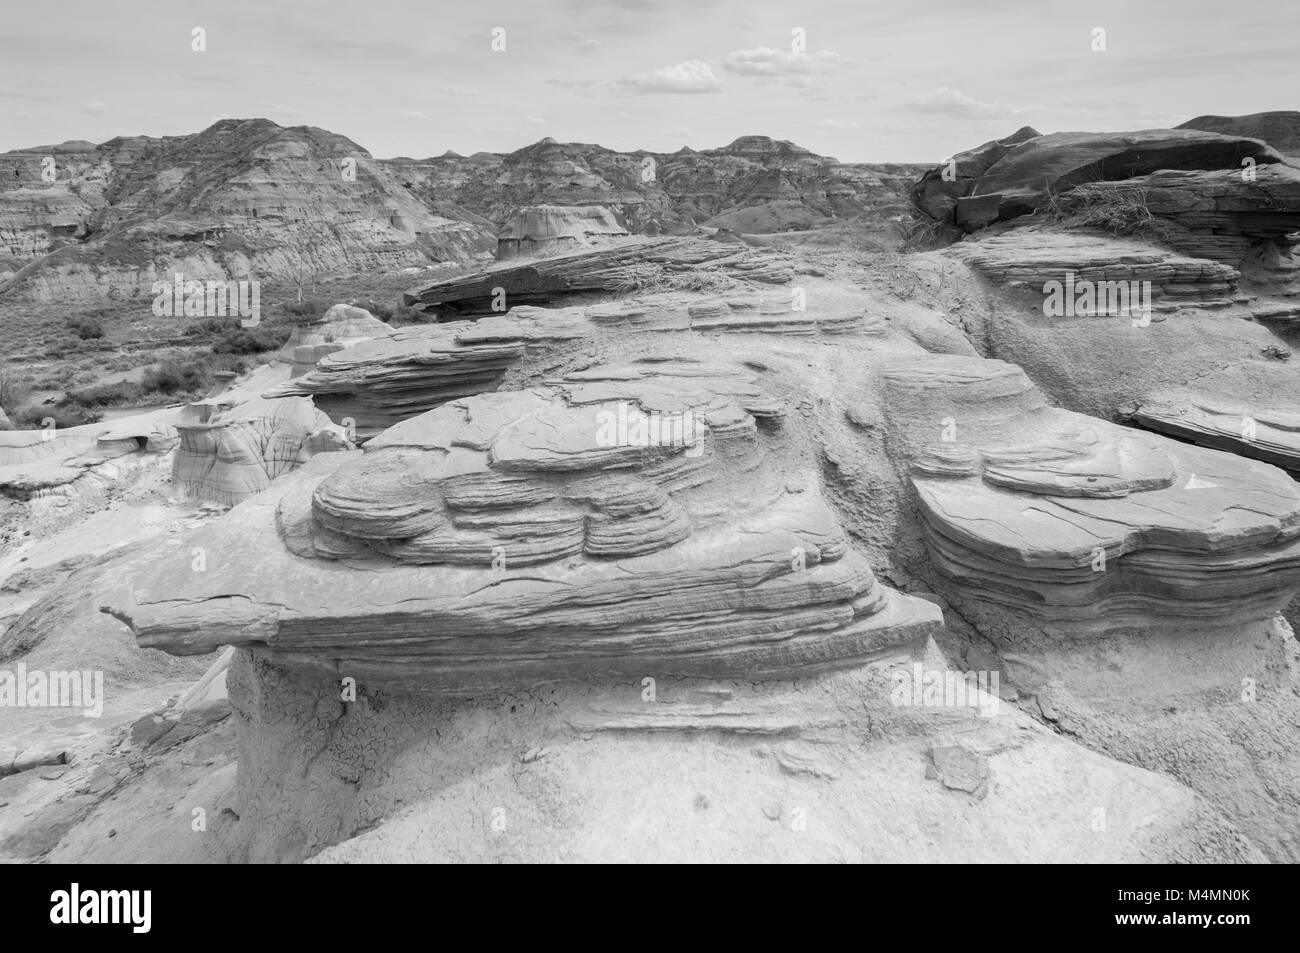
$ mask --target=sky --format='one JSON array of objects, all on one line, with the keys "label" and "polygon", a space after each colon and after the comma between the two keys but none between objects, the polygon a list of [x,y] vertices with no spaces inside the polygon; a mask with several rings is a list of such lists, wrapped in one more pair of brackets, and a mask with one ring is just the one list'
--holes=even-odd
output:
[{"label": "sky", "polygon": [[60,0],[56,3],[8,3],[0,23],[0,151],[79,139],[100,142],[119,135],[176,135],[197,132],[219,119],[265,117],[283,125],[314,125],[347,136],[380,158],[515,150],[544,137],[659,152],[720,147],[743,135],[768,135],[850,162],[939,162],[951,154],[1032,124],[1039,132],[1161,128],[1205,114],[1234,115],[1300,107],[1300,4],[1211,3],[1206,0],[1013,0],[880,2],[873,0],[384,0]]}]

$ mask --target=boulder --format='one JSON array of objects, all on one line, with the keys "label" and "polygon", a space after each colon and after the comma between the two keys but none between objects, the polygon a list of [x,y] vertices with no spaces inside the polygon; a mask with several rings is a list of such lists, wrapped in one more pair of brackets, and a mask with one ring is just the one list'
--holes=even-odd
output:
[{"label": "boulder", "polygon": [[913,188],[911,197],[914,205],[933,218],[943,221],[953,221],[959,199],[969,194],[974,182],[986,173],[990,167],[1017,145],[1042,135],[1031,127],[1025,126],[1003,139],[994,140],[951,157],[951,161],[929,170],[922,175]]}]

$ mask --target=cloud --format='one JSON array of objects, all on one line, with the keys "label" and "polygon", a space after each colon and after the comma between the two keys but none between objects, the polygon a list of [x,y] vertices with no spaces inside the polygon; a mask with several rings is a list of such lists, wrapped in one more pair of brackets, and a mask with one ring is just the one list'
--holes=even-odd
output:
[{"label": "cloud", "polygon": [[684,126],[679,126],[661,129],[659,134],[667,136],[694,136],[694,132],[690,127]]},{"label": "cloud", "polygon": [[534,116],[526,117],[526,122],[536,125],[545,125],[547,121],[543,118]]},{"label": "cloud", "polygon": [[699,60],[690,60],[673,66],[666,67],[620,80],[619,85],[638,93],[659,93],[690,94],[719,92],[723,87],[707,63]]},{"label": "cloud", "polygon": [[840,55],[832,51],[824,50],[813,53],[788,51],[760,46],[754,49],[734,51],[727,54],[723,62],[723,70],[743,75],[773,78],[804,77],[834,68],[842,62]]},{"label": "cloud", "polygon": [[105,103],[97,100],[92,100],[84,104],[82,108],[82,112],[88,115],[95,116],[103,116],[107,111],[107,107]]},{"label": "cloud", "polygon": [[812,126],[823,129],[844,130],[859,129],[860,127],[856,121],[830,118],[826,118],[811,123]]},{"label": "cloud", "polygon": [[940,87],[923,94],[907,102],[905,106],[915,111],[965,118],[1004,118],[1020,116],[1028,109],[1001,102],[986,103],[977,100],[956,89],[948,87]]}]

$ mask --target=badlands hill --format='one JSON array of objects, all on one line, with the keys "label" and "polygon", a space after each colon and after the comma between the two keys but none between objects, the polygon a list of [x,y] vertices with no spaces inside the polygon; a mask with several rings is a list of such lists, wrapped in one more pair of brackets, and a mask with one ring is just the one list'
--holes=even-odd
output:
[{"label": "badlands hill", "polygon": [[283,128],[267,120],[224,120],[193,136],[115,139],[87,150],[75,142],[52,154],[30,149],[0,155],[0,280],[39,300],[145,295],[154,281],[180,271],[193,278],[267,278],[309,273],[393,269],[434,260],[458,260],[493,248],[493,236],[479,225],[437,215],[405,189],[359,145],[344,137],[312,127]]},{"label": "badlands hill", "polygon": [[811,228],[870,212],[901,213],[904,191],[917,169],[901,166],[844,165],[787,142],[746,136],[721,149],[664,154],[615,152],[599,146],[544,140],[510,154],[379,160],[345,136],[312,127],[285,128],[265,119],[229,120],[188,136],[118,138],[96,145],[81,140],[0,154],[0,292],[40,301],[134,297],[148,293],[154,281],[180,271],[190,278],[299,279],[303,276],[388,271],[434,263],[461,263],[496,252],[498,234],[525,205],[604,206],[629,233],[689,233],[700,223],[749,233]]},{"label": "badlands hill", "polygon": [[744,136],[721,148],[697,151],[685,147],[673,153],[619,152],[592,144],[560,143],[549,137],[510,154],[480,153],[467,157],[451,154],[420,160],[398,158],[387,163],[401,180],[431,202],[449,201],[503,226],[517,207],[539,204],[604,206],[614,212],[631,232],[649,234],[686,232],[698,224],[744,232],[766,233],[811,228],[870,212],[894,214],[904,211],[906,190],[920,166],[848,164],[813,153],[791,142],[762,136]]}]

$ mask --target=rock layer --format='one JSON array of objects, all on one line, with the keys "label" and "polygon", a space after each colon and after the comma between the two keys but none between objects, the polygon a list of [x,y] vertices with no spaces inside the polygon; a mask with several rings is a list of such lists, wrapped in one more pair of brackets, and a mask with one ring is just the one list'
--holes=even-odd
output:
[{"label": "rock layer", "polygon": [[207,574],[165,558],[141,567],[131,591],[114,593],[105,608],[131,625],[142,644],[180,654],[208,651],[219,644],[247,645],[271,659],[418,689],[463,694],[592,677],[643,674],[774,677],[856,663],[885,647],[913,642],[939,624],[938,609],[881,586],[826,506],[813,470],[779,472],[762,464],[782,408],[742,367],[683,361],[612,366],[576,373],[543,388],[463,399],[393,427],[359,453],[323,454],[189,540],[210,553]]},{"label": "rock layer", "polygon": [[1286,605],[1300,579],[1300,489],[1279,469],[1230,455],[1183,444],[1049,407],[1021,370],[1004,362],[945,356],[919,360],[883,371],[893,431],[911,467],[932,562],[962,596],[1006,606],[1059,627],[1093,634],[1125,626],[1184,625],[1189,621],[1266,619]]}]

